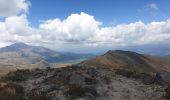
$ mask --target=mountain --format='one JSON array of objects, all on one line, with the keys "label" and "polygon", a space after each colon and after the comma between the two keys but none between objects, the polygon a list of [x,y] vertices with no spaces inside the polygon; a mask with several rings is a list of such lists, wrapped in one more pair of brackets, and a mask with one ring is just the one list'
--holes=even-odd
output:
[{"label": "mountain", "polygon": [[149,73],[153,73],[164,70],[170,72],[170,60],[161,57],[148,55],[136,53],[137,52],[125,51],[119,50],[111,51],[111,50],[109,51],[103,55],[99,56],[89,60],[84,61],[80,63],[79,64],[79,65],[84,66],[104,67],[110,67],[114,69],[126,69],[128,70],[137,72],[142,73],[148,72]]},{"label": "mountain", "polygon": [[0,73],[6,73],[9,71],[11,71],[19,69],[24,69],[41,68],[45,68],[50,66],[51,65],[53,67],[58,67],[58,64],[49,64],[52,63],[61,63],[59,64],[63,65],[63,63],[71,64],[79,62],[88,58],[90,58],[94,55],[86,54],[66,53],[57,52],[53,50],[39,46],[34,46],[28,45],[24,43],[15,43],[11,45],[0,49]]},{"label": "mountain", "polygon": [[27,57],[31,56],[38,57],[42,57],[43,58],[47,56],[57,55],[60,54],[54,51],[43,47],[37,46],[32,46],[22,43],[16,43],[11,45],[0,49],[0,53],[11,52],[16,52],[20,53],[23,57]]},{"label": "mountain", "polygon": [[[5,56],[10,56],[14,55],[19,56],[22,58],[26,59],[26,60],[31,62],[34,63],[41,61],[39,60],[44,60],[50,63],[63,62],[75,61],[89,58],[93,56],[93,55],[88,54],[84,54],[68,53],[63,53],[54,51],[47,48],[46,48],[39,46],[32,46],[22,43],[16,43],[11,45],[0,49],[0,54]],[[6,57],[8,58],[10,57]]]},{"label": "mountain", "polygon": [[54,52],[48,49],[40,47],[32,46],[27,45],[23,43],[16,43],[11,45],[0,49],[0,74],[5,74],[9,72],[9,71],[13,71],[19,69],[26,69],[41,68],[45,68],[50,66],[50,64],[44,60],[44,55],[41,54],[47,54],[52,55]]},{"label": "mountain", "polygon": [[57,54],[57,53],[49,49],[42,47],[34,46],[30,46],[26,44],[22,43],[16,43],[11,45],[0,49],[0,59],[1,59],[0,61],[1,65],[5,65],[4,64],[9,67],[10,66],[14,66],[12,67],[13,69],[20,68],[24,69],[28,68],[32,68],[30,67],[34,68],[35,66],[39,67],[36,64],[43,63],[40,65],[43,65],[40,67],[44,68],[47,66],[45,65],[43,66],[44,63],[41,62],[44,62],[45,60],[44,58],[48,55],[50,55]]}]

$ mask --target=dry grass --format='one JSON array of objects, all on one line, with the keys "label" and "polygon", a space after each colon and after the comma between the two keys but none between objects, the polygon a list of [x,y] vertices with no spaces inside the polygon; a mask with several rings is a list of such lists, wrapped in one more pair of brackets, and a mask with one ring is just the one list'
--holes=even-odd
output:
[{"label": "dry grass", "polygon": [[139,73],[147,72],[150,73],[154,73],[162,70],[166,70],[166,71],[170,72],[170,60],[163,58],[155,56],[146,55],[138,54],[133,52],[121,51],[119,52],[115,51],[111,51],[113,52],[108,52],[105,54],[101,56],[85,61],[79,64],[82,65],[90,66],[101,67],[107,67],[115,69],[120,69],[124,68],[129,70],[138,72]]}]

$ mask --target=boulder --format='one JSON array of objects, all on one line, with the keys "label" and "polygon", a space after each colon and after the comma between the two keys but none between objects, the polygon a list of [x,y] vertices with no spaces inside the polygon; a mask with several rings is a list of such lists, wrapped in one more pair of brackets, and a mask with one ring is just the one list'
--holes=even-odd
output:
[{"label": "boulder", "polygon": [[85,77],[82,75],[76,74],[72,74],[70,78],[69,84],[73,84],[84,85],[85,83]]},{"label": "boulder", "polygon": [[142,81],[143,83],[148,85],[151,84],[155,83],[155,77],[149,74],[143,73],[140,74],[136,76],[140,76],[139,77]]},{"label": "boulder", "polygon": [[166,91],[166,95],[165,95],[168,100],[170,99],[170,86],[169,86],[164,90]]},{"label": "boulder", "polygon": [[160,71],[162,72],[158,72],[155,77],[155,81],[159,84],[164,85],[170,85],[170,73],[169,73],[165,71]]}]

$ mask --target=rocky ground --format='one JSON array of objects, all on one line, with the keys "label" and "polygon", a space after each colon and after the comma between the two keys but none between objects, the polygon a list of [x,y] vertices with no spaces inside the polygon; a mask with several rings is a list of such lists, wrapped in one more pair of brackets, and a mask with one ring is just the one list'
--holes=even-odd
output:
[{"label": "rocky ground", "polygon": [[[47,69],[23,70],[12,72],[5,76],[1,78],[0,95],[0,100],[164,100],[168,99],[168,90],[167,86],[157,84],[154,80],[153,82],[147,81],[148,79],[151,80],[149,76],[145,75],[144,74],[145,78],[138,77],[131,72],[121,71],[116,71],[109,68],[101,68],[77,66],[71,66],[67,67],[54,69],[49,68]],[[145,85],[144,82],[145,81]]]}]

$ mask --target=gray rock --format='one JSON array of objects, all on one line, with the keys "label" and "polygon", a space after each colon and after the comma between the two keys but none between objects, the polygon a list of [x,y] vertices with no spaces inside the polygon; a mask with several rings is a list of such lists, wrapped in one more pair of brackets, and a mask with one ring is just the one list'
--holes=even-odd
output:
[{"label": "gray rock", "polygon": [[162,72],[158,72],[156,75],[155,80],[158,84],[166,85],[170,85],[170,73],[169,73],[165,71],[160,71]]},{"label": "gray rock", "polygon": [[70,79],[69,84],[73,84],[84,85],[85,83],[85,77],[82,75],[74,74],[72,75],[71,75]]}]

